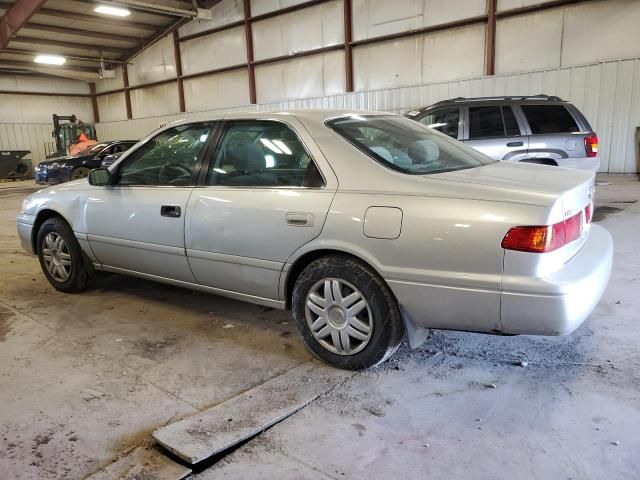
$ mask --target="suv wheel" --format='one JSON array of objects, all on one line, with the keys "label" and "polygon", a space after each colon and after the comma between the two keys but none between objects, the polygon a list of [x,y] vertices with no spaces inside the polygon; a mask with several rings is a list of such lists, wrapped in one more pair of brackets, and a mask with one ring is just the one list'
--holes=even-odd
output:
[{"label": "suv wheel", "polygon": [[307,346],[316,357],[333,366],[353,370],[371,367],[383,362],[397,350],[404,335],[404,327],[398,306],[389,288],[380,277],[365,264],[346,256],[331,256],[315,260],[303,270],[295,284],[292,301],[293,313],[297,328]]}]

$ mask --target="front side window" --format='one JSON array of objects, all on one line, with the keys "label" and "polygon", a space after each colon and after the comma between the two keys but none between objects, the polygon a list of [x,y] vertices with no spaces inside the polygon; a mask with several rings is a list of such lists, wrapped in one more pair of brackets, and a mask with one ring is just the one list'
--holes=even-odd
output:
[{"label": "front side window", "polygon": [[324,183],[313,161],[294,131],[286,125],[279,122],[250,120],[230,122],[226,128],[207,176],[207,185],[249,186],[258,186],[319,187]]},{"label": "front side window", "polygon": [[579,130],[575,120],[564,105],[522,105],[521,108],[530,126],[532,134],[542,134],[569,133],[578,132]]},{"label": "front side window", "polygon": [[139,148],[128,157],[119,172],[119,185],[171,185],[182,186],[192,184],[193,172],[198,160],[199,155],[207,140],[212,130],[212,123],[198,123],[178,126],[164,131],[154,137]]},{"label": "front side window", "polygon": [[433,128],[453,138],[457,139],[459,130],[459,120],[460,116],[458,108],[454,108],[450,109],[443,109],[428,114],[418,121],[428,127]]},{"label": "front side window", "polygon": [[326,124],[338,134],[363,152],[384,165],[395,170],[410,174],[431,174],[472,168],[495,163],[495,161],[459,142],[406,118],[388,115],[354,115],[329,120]]}]

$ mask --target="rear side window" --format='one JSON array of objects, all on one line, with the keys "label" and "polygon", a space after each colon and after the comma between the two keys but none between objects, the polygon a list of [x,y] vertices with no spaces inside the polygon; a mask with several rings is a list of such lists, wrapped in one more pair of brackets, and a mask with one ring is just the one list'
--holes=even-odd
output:
[{"label": "rear side window", "polygon": [[500,137],[505,135],[501,110],[499,106],[485,106],[481,107],[469,107],[469,138],[473,139],[491,137]]},{"label": "rear side window", "polygon": [[429,127],[439,131],[455,139],[458,139],[459,123],[459,111],[458,107],[453,109],[445,109],[430,113],[418,121],[428,127]]},{"label": "rear side window", "polygon": [[511,107],[505,106],[483,106],[479,107],[469,107],[469,139],[477,139],[495,137],[499,137],[520,136],[520,130]]},{"label": "rear side window", "polygon": [[287,126],[278,122],[250,120],[232,122],[228,124],[207,177],[207,185],[223,185],[243,187],[322,187],[324,182],[315,164],[296,134]]},{"label": "rear side window", "polygon": [[545,134],[578,132],[579,130],[575,120],[564,105],[522,105],[521,107],[529,124],[533,134]]}]

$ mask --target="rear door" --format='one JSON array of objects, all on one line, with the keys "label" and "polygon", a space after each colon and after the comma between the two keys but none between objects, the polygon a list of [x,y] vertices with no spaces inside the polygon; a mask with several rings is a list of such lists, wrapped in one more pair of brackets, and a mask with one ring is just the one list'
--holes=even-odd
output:
[{"label": "rear door", "polygon": [[195,188],[187,208],[186,247],[190,265],[197,282],[210,287],[264,299],[279,300],[279,277],[287,260],[296,250],[320,234],[331,203],[337,189],[337,180],[310,135],[294,117],[288,117],[287,122],[272,119],[258,120],[251,119],[227,121],[221,130],[215,152],[201,181],[204,185]]},{"label": "rear door", "polygon": [[528,138],[525,133],[523,126],[518,120],[510,105],[471,105],[464,108],[464,142],[473,148],[496,160],[510,160],[517,161],[526,158],[528,146]]},{"label": "rear door", "polygon": [[578,135],[582,131],[577,120],[566,106],[561,104],[551,104],[535,103],[533,104],[522,104],[518,107],[526,120],[529,143],[527,158],[532,159],[560,159],[568,157],[584,158],[586,154],[584,143],[584,135]]}]

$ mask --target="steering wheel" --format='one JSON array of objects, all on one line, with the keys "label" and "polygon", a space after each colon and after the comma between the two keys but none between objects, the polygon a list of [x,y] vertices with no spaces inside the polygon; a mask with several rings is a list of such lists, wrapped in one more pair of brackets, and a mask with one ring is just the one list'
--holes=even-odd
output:
[{"label": "steering wheel", "polygon": [[160,170],[158,174],[159,184],[172,184],[181,182],[185,180],[191,180],[192,172],[187,168],[180,164],[176,163],[170,163],[163,166]]}]

